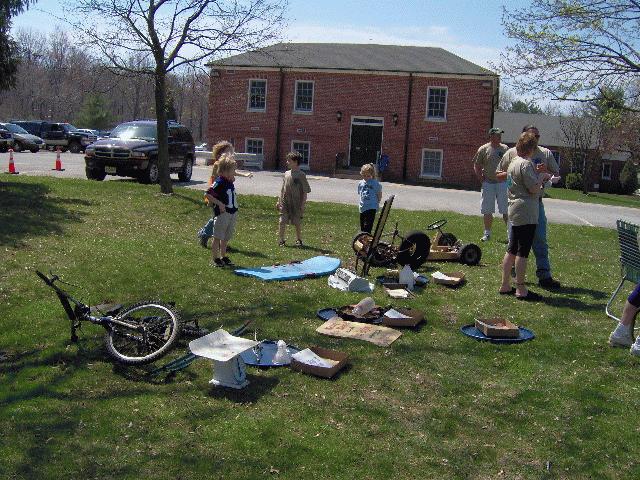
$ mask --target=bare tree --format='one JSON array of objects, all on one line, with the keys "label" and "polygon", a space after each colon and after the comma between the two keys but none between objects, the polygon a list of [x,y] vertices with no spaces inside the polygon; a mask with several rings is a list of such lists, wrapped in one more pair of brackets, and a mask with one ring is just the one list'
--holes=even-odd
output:
[{"label": "bare tree", "polygon": [[600,119],[590,113],[587,107],[578,107],[573,109],[571,116],[563,117],[560,121],[562,134],[568,146],[563,150],[563,155],[571,161],[572,170],[582,174],[583,186],[583,193],[588,193],[591,185],[591,176],[595,169],[601,165],[605,147],[604,125]]},{"label": "bare tree", "polygon": [[[70,22],[80,34],[80,41],[98,50],[115,72],[151,76],[154,82],[156,115],[158,128],[160,185],[162,193],[172,193],[172,188],[169,174],[168,157],[166,101],[168,73],[188,65],[197,65],[220,56],[256,48],[277,38],[284,19],[286,0],[113,0],[107,2],[100,0],[70,0],[70,10],[79,13],[79,20]],[[146,56],[152,63],[152,68],[134,68],[127,61],[132,55]]]},{"label": "bare tree", "polygon": [[515,44],[507,48],[499,68],[502,74],[506,76],[514,89],[559,100],[592,101],[605,90],[623,86],[629,96],[626,104],[634,93],[625,88],[640,79],[640,3],[636,0],[532,0],[527,7],[511,10],[505,9],[502,22],[508,37],[515,40]]}]

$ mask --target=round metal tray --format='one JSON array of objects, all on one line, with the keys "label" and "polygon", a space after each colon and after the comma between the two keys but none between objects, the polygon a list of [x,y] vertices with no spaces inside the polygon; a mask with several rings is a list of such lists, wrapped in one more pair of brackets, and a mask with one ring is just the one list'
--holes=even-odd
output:
[{"label": "round metal tray", "polygon": [[492,343],[507,344],[520,343],[534,339],[536,335],[530,330],[523,327],[519,327],[520,336],[517,338],[499,338],[489,337],[476,328],[474,324],[469,324],[464,326],[460,329],[463,334],[480,341],[488,341]]},{"label": "round metal tray", "polygon": [[[277,350],[277,341],[270,340],[266,340],[261,342],[255,347],[240,354],[241,357],[247,365],[265,367],[279,367],[288,365],[291,362],[283,363],[276,363],[273,361]],[[287,347],[290,353],[294,354],[300,351],[300,349],[292,345],[287,344]]]}]

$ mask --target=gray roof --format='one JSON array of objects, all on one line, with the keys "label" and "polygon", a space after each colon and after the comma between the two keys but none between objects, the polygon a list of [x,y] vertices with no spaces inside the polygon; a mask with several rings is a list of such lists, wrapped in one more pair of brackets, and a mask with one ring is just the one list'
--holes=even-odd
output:
[{"label": "gray roof", "polygon": [[495,73],[455,55],[441,48],[391,45],[323,43],[280,43],[254,51],[214,61],[210,66],[261,67],[323,69],[424,73],[435,73],[465,75],[478,75],[497,76]]},{"label": "gray roof", "polygon": [[[497,111],[494,113],[494,126],[500,128],[505,132],[502,136],[502,142],[510,144],[516,144],[523,127],[529,125],[534,125],[538,128],[540,135],[540,145],[553,149],[560,148],[571,148],[572,145],[568,142],[562,130],[562,121],[568,122],[575,121],[576,117],[570,117],[554,116],[542,114],[533,114]],[[615,151],[613,152],[607,152],[603,157],[608,160],[615,160],[624,161],[628,158],[628,154]],[[594,137],[593,141],[594,149],[597,141]]]},{"label": "gray roof", "polygon": [[544,146],[555,147],[569,147],[563,135],[561,127],[561,117],[541,114],[533,114],[496,111],[494,117],[494,126],[501,128],[505,132],[502,136],[502,142],[515,144],[522,132],[523,127],[532,124],[536,126],[540,133],[540,144]]}]

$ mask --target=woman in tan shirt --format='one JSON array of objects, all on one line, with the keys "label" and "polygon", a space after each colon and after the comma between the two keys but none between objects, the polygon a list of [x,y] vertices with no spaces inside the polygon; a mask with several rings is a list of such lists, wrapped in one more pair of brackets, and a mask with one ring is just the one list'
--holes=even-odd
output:
[{"label": "woman in tan shirt", "polygon": [[[523,300],[539,300],[541,295],[528,291],[525,285],[525,277],[528,256],[530,252],[538,222],[539,200],[543,183],[548,179],[549,174],[538,175],[530,159],[537,146],[537,140],[534,134],[525,132],[519,138],[516,148],[518,156],[509,165],[507,172],[508,198],[508,218],[512,225],[512,233],[502,266],[502,283],[499,293],[504,294],[515,293],[516,298]],[[510,272],[515,262],[516,288],[512,289]]]}]

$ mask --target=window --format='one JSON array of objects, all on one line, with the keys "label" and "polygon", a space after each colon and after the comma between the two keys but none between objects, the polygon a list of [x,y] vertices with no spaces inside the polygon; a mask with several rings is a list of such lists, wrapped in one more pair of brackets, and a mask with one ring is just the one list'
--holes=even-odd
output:
[{"label": "window", "polygon": [[427,120],[436,121],[446,121],[447,97],[447,87],[429,87],[427,97],[427,114],[426,116]]},{"label": "window", "polygon": [[420,176],[427,178],[441,178],[442,170],[442,160],[443,150],[422,149],[422,163]]},{"label": "window", "polygon": [[247,153],[261,155],[263,154],[263,139],[247,138],[246,141],[245,152]]},{"label": "window", "polygon": [[602,175],[601,175],[603,180],[611,180],[611,163],[603,163],[602,166]]},{"label": "window", "polygon": [[249,84],[248,101],[248,111],[266,111],[266,97],[267,81],[260,79],[256,79],[254,80],[250,80]]},{"label": "window", "polygon": [[309,113],[313,111],[313,103],[314,83],[311,81],[296,81],[295,94],[295,99],[294,112],[302,112]]},{"label": "window", "polygon": [[555,160],[558,165],[559,168],[560,166],[560,162],[561,158],[560,156],[560,152],[555,150],[550,150]]},{"label": "window", "polygon": [[296,151],[302,155],[302,160],[301,164],[300,164],[302,168],[309,168],[310,152],[310,142],[302,141],[297,141],[293,140],[292,143],[292,151]]}]

